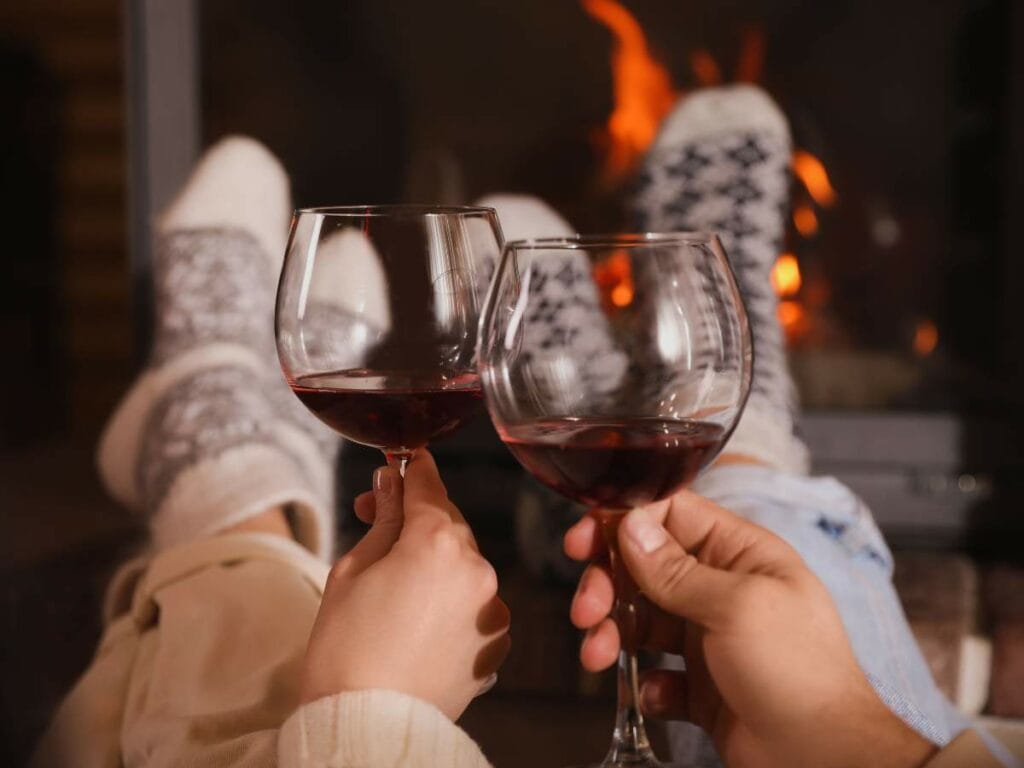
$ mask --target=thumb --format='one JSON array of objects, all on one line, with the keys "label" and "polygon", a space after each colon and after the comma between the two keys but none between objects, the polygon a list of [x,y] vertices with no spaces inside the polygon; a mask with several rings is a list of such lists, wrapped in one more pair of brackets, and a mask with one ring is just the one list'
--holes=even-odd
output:
[{"label": "thumb", "polygon": [[375,471],[373,476],[375,515],[372,527],[343,559],[349,561],[342,570],[348,575],[355,575],[363,571],[388,554],[401,533],[404,521],[403,506],[403,480],[399,470],[391,466],[382,466]]},{"label": "thumb", "polygon": [[733,591],[742,576],[702,564],[694,555],[687,552],[663,525],[655,507],[633,509],[625,516],[619,527],[618,538],[622,560],[641,591],[654,603],[669,613],[708,627],[718,625],[724,620]]}]

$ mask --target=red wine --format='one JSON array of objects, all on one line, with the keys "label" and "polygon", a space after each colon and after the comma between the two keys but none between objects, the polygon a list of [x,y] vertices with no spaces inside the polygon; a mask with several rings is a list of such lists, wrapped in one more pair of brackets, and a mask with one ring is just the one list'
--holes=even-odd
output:
[{"label": "red wine", "polygon": [[725,436],[723,427],[707,422],[653,418],[607,419],[588,419],[567,417],[545,420],[502,430],[502,439],[519,461],[539,480],[565,496],[587,505],[618,509],[631,508],[667,497],[691,481],[717,454]]},{"label": "red wine", "polygon": [[482,397],[479,380],[475,373],[466,373],[450,379],[399,372],[354,370],[301,376],[291,383],[292,390],[311,411],[332,428],[351,440],[392,453],[410,452],[454,431],[475,414]]}]

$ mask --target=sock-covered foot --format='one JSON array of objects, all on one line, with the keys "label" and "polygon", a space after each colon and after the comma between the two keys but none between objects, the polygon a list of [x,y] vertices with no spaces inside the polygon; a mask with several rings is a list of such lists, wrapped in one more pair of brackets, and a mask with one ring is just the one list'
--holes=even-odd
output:
[{"label": "sock-covered foot", "polygon": [[[551,253],[531,265],[530,299],[525,322],[524,345],[534,351],[534,358],[561,359],[568,349],[576,365],[570,372],[558,364],[550,366],[559,376],[574,375],[579,377],[579,386],[589,393],[613,391],[620,382],[627,364],[623,355],[617,353],[597,286],[593,281],[591,264],[584,252],[562,251],[557,257]],[[539,198],[526,195],[494,194],[480,199],[477,204],[496,209],[506,241],[529,239],[570,237],[576,232],[565,219]],[[547,369],[541,365],[533,365],[532,374],[541,382]],[[566,390],[565,378],[559,378],[558,387]],[[485,266],[484,272],[494,273]]]},{"label": "sock-covered foot", "polygon": [[109,422],[99,445],[99,470],[108,489],[119,501],[149,516],[154,547],[160,549],[217,532],[277,505],[290,508],[297,540],[319,555],[327,558],[333,549],[333,459],[338,440],[309,414],[293,406],[277,361],[273,332],[273,306],[291,209],[287,177],[277,160],[259,144],[248,139],[230,137],[206,152],[186,185],[159,222],[153,264],[155,324],[152,359]]},{"label": "sock-covered foot", "polygon": [[785,117],[768,95],[754,86],[743,85],[701,90],[685,98],[664,121],[657,139],[643,162],[633,206],[637,227],[644,231],[710,230],[720,235],[736,276],[750,320],[755,354],[751,396],[738,426],[725,451],[742,454],[787,471],[807,472],[807,448],[793,435],[796,392],[788,367],[782,330],[776,316],[777,300],[770,284],[770,272],[781,247],[789,201],[790,134]]},{"label": "sock-covered foot", "polygon": [[[612,346],[598,295],[590,276],[590,267],[585,257],[570,255],[565,259],[542,264],[533,278],[531,291],[541,299],[531,303],[526,332],[532,334],[529,348],[547,351],[555,357],[571,346],[574,359],[607,359]],[[585,509],[527,476],[517,500],[515,515],[516,538],[521,560],[531,574],[538,577],[551,575],[570,583],[578,574],[578,567],[564,556],[561,544],[564,531],[580,518]],[[528,195],[496,194],[479,199],[476,204],[496,208],[505,241],[535,238],[568,237],[576,233],[573,227],[553,209],[540,199]],[[614,375],[608,382],[609,388],[619,377]]]}]

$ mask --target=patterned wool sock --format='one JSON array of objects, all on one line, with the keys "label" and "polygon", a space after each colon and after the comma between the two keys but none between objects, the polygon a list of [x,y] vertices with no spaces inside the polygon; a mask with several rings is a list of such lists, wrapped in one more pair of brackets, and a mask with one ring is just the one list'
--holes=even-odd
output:
[{"label": "patterned wool sock", "polygon": [[[621,376],[621,371],[609,371],[607,360],[615,358],[599,296],[590,276],[590,266],[585,256],[569,253],[566,257],[541,261],[531,279],[531,292],[540,299],[532,304],[525,333],[533,334],[528,345],[555,360],[571,347],[573,360],[589,359],[607,361],[598,371],[584,368],[578,373],[588,381],[585,388],[600,385],[612,389]],[[563,555],[561,543],[565,530],[578,520],[586,509],[527,476],[517,500],[515,515],[516,538],[521,560],[531,574],[538,577],[553,576],[569,582],[578,577],[578,566]],[[576,232],[570,224],[542,200],[528,195],[494,194],[480,199],[476,204],[495,208],[506,241],[535,238],[572,236]],[[543,365],[535,364],[537,373],[546,370]],[[493,268],[485,265],[486,274],[493,274]]]},{"label": "patterned wool sock", "polygon": [[97,458],[101,475],[112,496],[149,517],[154,548],[161,549],[216,532],[277,505],[287,506],[298,541],[323,559],[331,556],[334,542],[333,471],[338,439],[294,400],[280,372],[273,336],[273,310],[276,285],[284,251],[290,208],[287,177],[277,160],[255,141],[236,137],[223,140],[204,155],[186,186],[159,222],[154,259],[155,332],[151,361],[113,415],[101,439]]},{"label": "patterned wool sock", "polygon": [[787,121],[773,101],[761,90],[748,84],[702,90],[685,98],[666,119],[643,164],[633,205],[636,224],[641,231],[711,230],[719,234],[733,268],[748,312],[754,343],[754,369],[750,400],[725,451],[750,456],[785,471],[805,473],[809,465],[806,447],[794,434],[794,416],[797,405],[796,391],[788,367],[782,331],[776,316],[777,300],[770,284],[769,273],[780,251],[789,201],[789,162],[791,146]]},{"label": "patterned wool sock", "polygon": [[[545,373],[550,369],[560,391],[573,390],[562,377],[567,374],[580,377],[577,392],[612,392],[620,382],[627,364],[623,355],[617,353],[597,287],[593,281],[590,262],[584,253],[572,251],[550,252],[533,265],[530,271],[530,308],[526,318],[524,344],[534,352],[533,374],[543,386]],[[571,225],[541,199],[525,195],[495,194],[480,199],[477,204],[496,209],[506,241],[540,238],[567,237],[576,234]],[[567,349],[578,364],[568,371],[561,363]],[[541,364],[545,357],[552,361],[550,368]],[[492,274],[494,269],[484,267],[487,273]]]}]

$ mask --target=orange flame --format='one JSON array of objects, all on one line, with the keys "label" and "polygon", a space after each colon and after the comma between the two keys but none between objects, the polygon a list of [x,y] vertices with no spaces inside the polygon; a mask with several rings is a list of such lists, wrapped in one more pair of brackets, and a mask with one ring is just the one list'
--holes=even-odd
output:
[{"label": "orange flame", "polygon": [[793,152],[792,165],[795,174],[801,181],[815,202],[822,207],[831,207],[836,201],[837,195],[831,183],[824,165],[819,159],[809,152],[799,149]]},{"label": "orange flame", "polygon": [[691,53],[690,58],[690,64],[698,83],[702,86],[712,86],[719,85],[722,81],[722,72],[717,62],[711,54],[705,49],[699,49]]},{"label": "orange flame", "polygon": [[765,34],[759,29],[751,27],[745,30],[735,73],[735,80],[739,82],[756,83],[760,81],[763,70],[766,51]]},{"label": "orange flame", "polygon": [[594,279],[600,289],[605,305],[609,305],[619,308],[624,308],[632,303],[635,292],[629,255],[624,250],[617,250],[599,263],[594,266]]},{"label": "orange flame", "polygon": [[615,40],[611,60],[614,88],[614,108],[607,124],[607,133],[610,145],[605,161],[605,175],[612,180],[620,178],[629,172],[638,158],[653,141],[662,118],[669,112],[676,98],[668,71],[651,55],[641,26],[627,9],[613,0],[581,0],[584,11],[611,30]]},{"label": "orange flame", "polygon": [[798,339],[810,330],[810,324],[806,312],[799,302],[791,300],[786,300],[779,303],[777,311],[777,316],[786,334],[788,340],[793,341]]},{"label": "orange flame", "polygon": [[913,341],[913,348],[916,355],[920,357],[925,357],[931,354],[935,349],[938,343],[939,336],[937,327],[934,322],[929,319],[923,319],[917,323]]},{"label": "orange flame", "polygon": [[610,297],[612,304],[619,308],[627,306],[632,302],[634,295],[634,290],[631,285],[625,283],[621,283],[612,290]]},{"label": "orange flame", "polygon": [[819,227],[818,218],[812,206],[806,203],[801,203],[794,208],[793,215],[794,226],[801,236],[808,238],[812,237],[817,234]]},{"label": "orange flame", "polygon": [[799,292],[802,284],[802,279],[798,262],[794,254],[790,253],[784,253],[778,257],[770,273],[770,281],[777,295],[781,297],[787,297],[792,296]]}]

